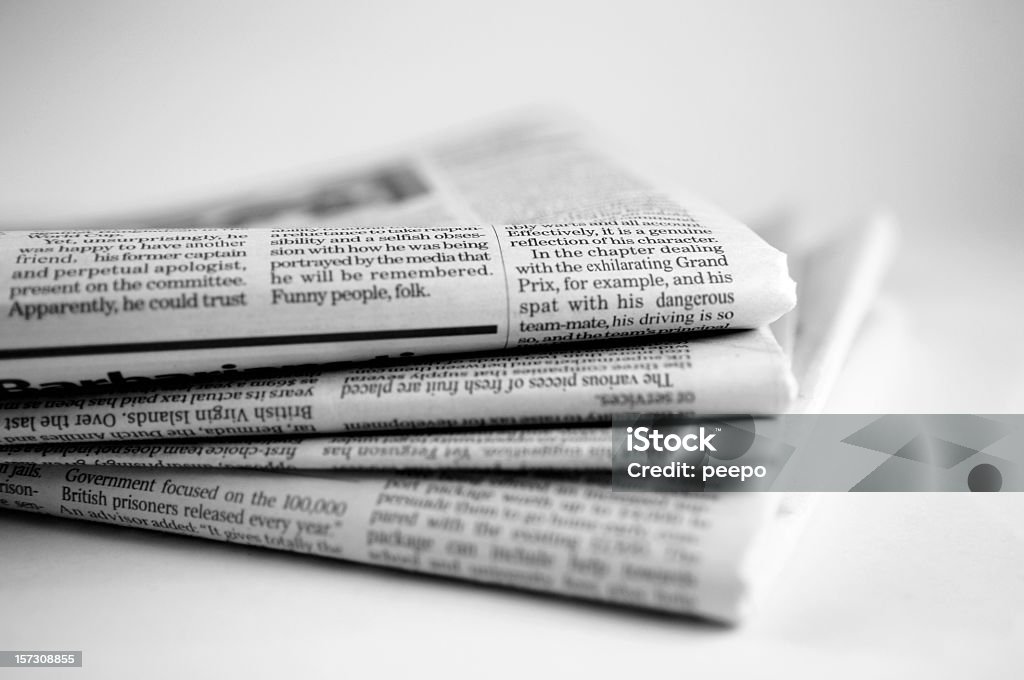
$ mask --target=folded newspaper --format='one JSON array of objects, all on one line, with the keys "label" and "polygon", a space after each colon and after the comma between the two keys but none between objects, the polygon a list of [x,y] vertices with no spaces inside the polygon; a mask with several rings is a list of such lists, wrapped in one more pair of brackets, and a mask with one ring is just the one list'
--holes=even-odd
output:
[{"label": "folded newspaper", "polygon": [[[129,227],[220,225],[224,233],[252,234],[266,226],[266,239],[288,226],[324,243],[278,244],[277,248],[320,248],[332,236],[311,234],[328,222],[338,234],[353,224],[367,228],[399,223],[393,234],[459,233],[455,226],[485,243],[483,265],[379,260],[360,272],[362,288],[339,272],[359,272],[351,255],[351,265],[273,272],[275,258],[313,259],[314,252],[275,256],[246,240],[245,255],[205,257],[202,237],[214,232],[61,230],[48,246],[38,231],[15,235],[20,245],[3,249],[15,260],[30,248],[38,256],[70,260],[17,262],[5,271],[47,272],[8,280],[2,384],[8,395],[21,398],[0,403],[4,441],[14,445],[0,451],[0,506],[320,555],[736,622],[785,554],[807,498],[776,494],[683,495],[613,492],[601,471],[609,469],[610,435],[605,427],[564,427],[571,423],[606,420],[613,412],[776,413],[818,402],[865,308],[862,302],[877,280],[886,228],[850,234],[796,268],[836,283],[804,280],[805,290],[836,291],[836,299],[818,301],[812,316],[790,314],[774,326],[796,365],[807,371],[796,394],[788,358],[764,326],[792,306],[793,291],[781,255],[734,223],[691,202],[669,202],[555,125],[517,125],[398,155],[393,160],[284,192],[262,193],[177,213],[124,220]],[[628,229],[634,235],[691,222],[709,227],[714,241],[615,244],[624,248],[682,248],[666,256],[665,289],[615,291],[595,287],[622,263],[648,261],[657,255],[622,252],[594,256],[600,243],[526,245],[535,273],[508,268],[507,228],[482,223],[534,225],[551,233],[531,239],[585,238],[570,232],[584,229]],[[485,266],[486,276],[462,274],[427,297],[328,301],[335,291],[368,290],[371,273]],[[192,280],[196,265],[237,261],[238,290],[171,292],[169,281]],[[662,295],[732,295],[727,310],[702,299],[690,321],[646,318]],[[461,335],[364,337],[382,330],[452,328],[494,319],[498,343]],[[128,260],[96,259],[112,246],[152,257],[144,274],[121,274]],[[528,423],[560,424],[544,428],[397,433],[402,428],[507,426]],[[419,355],[477,349],[516,351],[424,362]],[[605,328],[574,326],[535,332],[527,323],[589,324],[604,319]],[[245,304],[206,306],[206,296],[241,294]],[[389,434],[309,437],[309,433],[387,430]],[[414,280],[379,287],[393,292],[419,282],[422,292],[439,281]],[[547,470],[526,475],[473,474],[470,470]],[[679,267],[700,252],[722,264]],[[284,293],[311,293],[307,302],[273,302]],[[569,342],[568,351],[535,349],[527,345]],[[346,362],[385,356],[385,362],[355,368]],[[152,247],[151,236],[193,235]],[[130,299],[143,300],[134,322],[124,306]],[[689,245],[722,245],[722,252],[685,250]],[[59,246],[111,245],[100,250],[59,250]],[[591,302],[568,289],[583,280]],[[219,373],[214,383],[195,381],[195,373]],[[677,331],[728,331],[711,335],[674,336]],[[183,469],[187,467],[266,468],[267,470]],[[549,281],[534,291],[522,279]],[[189,268],[157,272],[156,263]],[[181,308],[153,300],[184,299]],[[530,317],[531,304],[552,303]],[[449,230],[431,231],[430,224],[449,223]]]},{"label": "folded newspaper", "polygon": [[712,414],[773,414],[785,411],[795,390],[787,360],[767,329],[636,346],[452,359],[438,362],[399,364],[342,371],[293,373],[156,391],[51,398],[45,397],[0,402],[3,423],[0,444],[274,435],[570,423],[609,421],[614,414],[649,411]]},{"label": "folded newspaper", "polygon": [[[151,228],[40,229],[0,232],[0,314],[0,385],[9,396],[74,385],[122,387],[128,378],[156,378],[391,357],[468,352],[766,326],[793,307],[796,298],[783,255],[733,218],[694,199],[673,200],[595,148],[586,138],[551,123],[510,125],[381,160],[294,191],[262,192],[256,201],[229,200],[187,215],[166,215]],[[120,224],[152,226],[154,218],[128,218]]]}]

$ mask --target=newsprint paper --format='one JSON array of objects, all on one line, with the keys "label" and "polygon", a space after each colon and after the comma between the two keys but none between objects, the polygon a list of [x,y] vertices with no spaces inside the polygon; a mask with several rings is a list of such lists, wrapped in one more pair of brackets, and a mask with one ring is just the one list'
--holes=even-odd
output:
[{"label": "newsprint paper", "polygon": [[[11,447],[0,465],[0,506],[306,553],[495,584],[737,622],[780,567],[808,512],[808,494],[663,494],[612,492],[608,482],[552,471],[540,476],[470,476],[465,472],[344,472],[281,470],[306,467],[567,468],[608,469],[611,435],[606,427],[236,442],[114,444],[65,448]],[[891,237],[889,225],[875,222],[811,255],[826,256],[826,266],[800,268],[815,275],[801,281],[810,290],[845,289],[833,304],[814,304],[800,320],[794,359],[809,372],[800,374],[802,401],[821,403],[824,359],[837,362],[866,309],[852,292],[875,290]],[[273,468],[274,474],[248,470],[193,470],[188,465]],[[801,339],[829,337],[835,346],[801,343]]]},{"label": "newsprint paper", "polygon": [[[696,413],[773,413],[787,408],[796,392],[787,358],[767,330],[759,329],[794,305],[784,257],[750,232],[697,203],[678,203],[655,193],[558,128],[522,124],[396,156],[396,159],[311,185],[123,223],[135,227],[211,226],[221,230],[103,232],[167,264],[192,268],[211,234],[256,234],[235,260],[239,269],[196,276],[240,278],[232,290],[160,290],[153,268],[132,275],[125,261],[60,247],[86,244],[93,231],[8,232],[3,258],[27,257],[2,271],[34,272],[8,281],[1,367],[5,395],[22,398],[1,403],[5,442],[50,445],[10,449],[0,458],[0,506],[287,550],[730,622],[740,620],[758,586],[777,569],[807,500],[794,494],[653,494],[612,492],[605,474],[611,435],[604,428],[470,431],[299,439],[296,434],[607,420],[614,411],[682,410]],[[429,236],[435,223],[485,244],[487,258],[353,265],[365,253],[310,253],[347,224]],[[358,299],[374,272],[486,267],[481,273],[375,283],[390,299]],[[102,390],[157,387],[161,375],[221,372],[222,383],[105,395]],[[495,339],[470,334],[362,338],[359,333],[496,326]],[[539,239],[637,237],[608,256],[595,243],[540,244]],[[316,467],[463,467],[462,471],[298,470],[314,459]],[[169,431],[202,428],[175,436],[279,435],[276,439],[166,441]],[[517,351],[421,362],[398,357],[488,349]],[[273,260],[352,257],[352,265],[288,265],[269,271]],[[141,248],[152,235],[193,234],[179,248]],[[597,280],[662,280],[633,290],[597,288]],[[665,255],[663,272],[620,269],[623,264]],[[548,467],[543,475],[471,473],[470,469]],[[294,386],[261,369],[300,364]],[[276,339],[351,333],[356,337],[306,343]],[[549,253],[510,255],[512,239],[538,239],[522,248]],[[461,304],[433,306],[428,284]],[[665,305],[663,296],[732,295]],[[680,330],[729,330],[720,336],[674,337]],[[177,463],[273,469],[195,470]],[[692,221],[714,241],[686,241]],[[38,337],[73,338],[77,345],[40,345]],[[62,387],[97,387],[97,394],[61,395]],[[322,243],[270,244],[271,238],[324,239]],[[84,444],[58,450],[52,443],[100,441],[91,454]],[[330,363],[388,357],[363,368]],[[640,243],[654,228],[672,243]],[[560,354],[529,346],[572,342]],[[625,374],[642,378],[643,385],[611,384]],[[256,337],[270,341],[239,347],[233,338]],[[269,226],[289,222],[295,231],[283,237]],[[152,344],[197,342],[171,351]],[[138,312],[127,312],[125,300],[144,301]],[[272,256],[275,247],[305,251]]]},{"label": "newsprint paper", "polygon": [[506,426],[610,421],[614,414],[634,412],[671,412],[710,414],[774,414],[785,410],[795,390],[786,358],[770,333],[762,328],[688,341],[551,353],[502,355],[279,376],[161,390],[52,398],[42,391],[36,398],[0,401],[0,444],[148,439],[195,438]]},{"label": "newsprint paper", "polygon": [[124,378],[192,375],[378,358],[481,351],[760,327],[778,318],[795,304],[794,284],[787,275],[785,256],[737,221],[695,200],[676,201],[658,192],[572,134],[544,125],[512,125],[366,166],[299,191],[199,211],[189,216],[168,215],[161,229],[54,229],[0,232],[0,385],[5,393],[72,384],[123,386]]},{"label": "newsprint paper", "polygon": [[[147,443],[56,448],[12,447],[0,467],[0,506],[371,563],[384,566],[703,617],[730,623],[738,622],[781,565],[806,516],[811,497],[798,494],[663,494],[612,492],[607,480],[551,471],[542,476],[472,475],[465,472],[344,472],[280,470],[297,467],[579,468],[608,469],[611,437],[607,427],[334,438],[282,441]],[[862,237],[850,236],[826,249],[831,266],[814,268],[817,276],[840,277],[846,291],[875,288],[878,264],[891,237],[883,225],[871,224]],[[798,338],[831,336],[841,348],[865,311],[848,293],[831,304],[813,305],[814,315],[801,317]],[[832,348],[798,343],[795,348],[796,365],[814,367],[827,355],[839,360]],[[820,402],[820,370],[801,377],[803,399]],[[186,465],[276,468],[274,474],[248,470],[193,470]],[[803,281],[811,291],[832,287],[818,279]]]},{"label": "newsprint paper", "polygon": [[731,621],[739,619],[756,578],[774,569],[769,557],[779,546],[772,542],[782,494],[658,494],[612,491],[606,480],[591,482],[578,478],[494,477],[449,473],[367,473],[227,471],[213,472],[188,469],[15,464],[0,464],[0,500],[16,499],[20,509],[280,549],[427,573]]}]

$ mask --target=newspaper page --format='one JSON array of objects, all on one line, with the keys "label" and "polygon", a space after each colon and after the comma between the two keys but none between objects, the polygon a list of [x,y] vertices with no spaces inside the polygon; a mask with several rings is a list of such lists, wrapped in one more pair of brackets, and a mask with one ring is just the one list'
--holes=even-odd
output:
[{"label": "newspaper page", "polygon": [[31,399],[0,401],[0,443],[11,444],[155,439],[301,435],[323,433],[465,428],[607,422],[614,414],[657,411],[699,415],[768,414],[783,412],[796,391],[787,359],[768,330],[760,329],[664,343],[466,357],[442,361],[401,363],[339,371],[253,378],[226,383],[196,384],[177,389],[92,395],[49,397],[44,392]]},{"label": "newspaper page", "polygon": [[[504,349],[555,343],[664,335],[672,333],[759,327],[773,321],[794,305],[795,293],[782,255],[739,222],[695,200],[676,201],[658,192],[576,135],[556,126],[527,123],[496,128],[357,168],[339,177],[219,203],[186,215],[165,215],[164,229],[54,229],[0,232],[0,391],[4,394],[61,383],[117,385],[119,377],[194,374],[339,361]],[[142,218],[127,223],[152,226]]]},{"label": "newspaper page", "polygon": [[101,468],[90,466],[0,463],[0,507],[11,508],[311,554],[443,576],[735,622],[747,608],[758,561],[753,552],[776,516],[780,494],[694,494],[612,492],[606,481],[506,476],[308,472],[304,473],[158,468]]}]

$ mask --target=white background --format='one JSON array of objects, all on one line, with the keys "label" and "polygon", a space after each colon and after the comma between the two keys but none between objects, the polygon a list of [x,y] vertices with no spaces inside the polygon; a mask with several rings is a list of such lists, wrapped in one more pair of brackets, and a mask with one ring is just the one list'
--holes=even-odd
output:
[{"label": "white background", "polygon": [[[577,111],[642,157],[669,182],[700,192],[742,218],[788,215],[809,228],[829,227],[885,206],[904,224],[904,241],[878,307],[828,408],[869,412],[1024,412],[1024,361],[1021,357],[1024,231],[1024,5],[1012,2],[504,2],[432,2],[253,3],[0,2],[0,223],[84,217],[191,198],[313,166],[524,105],[553,105]],[[788,568],[755,617],[737,630],[173,537],[17,515],[0,516],[0,648],[84,649],[90,671],[60,671],[70,677],[111,677],[131,672],[176,677],[196,661],[245,665],[255,677],[318,669],[425,677],[722,673],[729,676],[850,677],[1019,677],[1024,630],[1023,503],[1019,497],[847,495],[826,497]]]}]

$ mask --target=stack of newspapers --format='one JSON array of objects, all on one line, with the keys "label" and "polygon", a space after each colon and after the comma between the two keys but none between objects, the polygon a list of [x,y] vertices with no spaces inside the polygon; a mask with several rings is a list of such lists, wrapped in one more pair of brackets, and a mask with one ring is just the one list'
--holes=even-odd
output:
[{"label": "stack of newspapers", "polygon": [[469,131],[353,164],[348,170],[173,210],[89,224],[0,231],[0,507],[164,531],[726,621],[738,621],[795,536],[807,497],[772,493],[658,493],[611,489],[612,416],[649,413],[772,415],[819,409],[882,274],[891,229],[883,219],[825,237],[797,235],[780,224],[761,234],[694,198],[659,191],[568,123],[525,119]]}]

